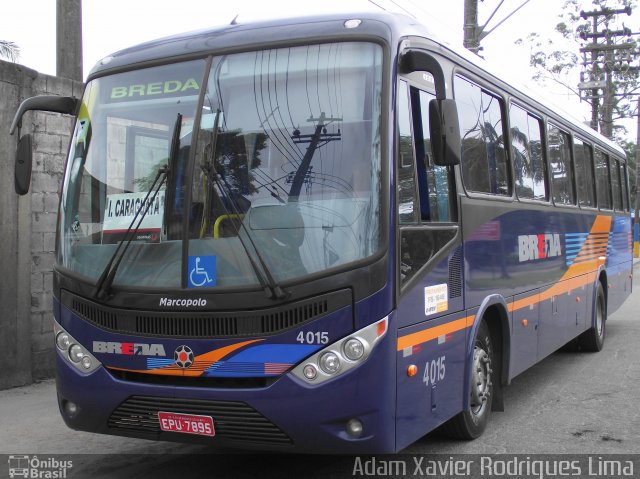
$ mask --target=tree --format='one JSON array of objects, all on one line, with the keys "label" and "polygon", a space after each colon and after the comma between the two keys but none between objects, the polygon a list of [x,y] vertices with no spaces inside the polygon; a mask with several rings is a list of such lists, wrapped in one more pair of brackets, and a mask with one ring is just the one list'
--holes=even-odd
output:
[{"label": "tree", "polygon": [[[635,116],[635,101],[632,96],[640,91],[640,83],[638,79],[637,55],[638,49],[636,41],[626,34],[622,22],[626,16],[611,14],[600,15],[583,18],[582,12],[592,7],[593,11],[614,10],[633,7],[633,0],[592,0],[590,5],[583,1],[573,0],[565,0],[563,11],[555,28],[555,38],[543,39],[538,33],[530,33],[525,40],[517,40],[519,44],[528,43],[531,49],[530,64],[536,71],[533,79],[543,84],[550,82],[560,85],[580,97],[579,82],[599,81],[606,82],[608,91],[603,96],[603,89],[583,90],[582,98],[591,104],[597,116],[596,120],[602,133],[621,143],[626,132],[624,126],[615,123],[621,119]],[[630,45],[630,48],[613,50],[592,55],[590,51],[584,51],[580,55],[580,47],[586,47],[597,42],[601,45]],[[593,31],[603,33],[599,38],[593,38]],[[594,96],[594,91],[600,93]]]},{"label": "tree", "polygon": [[0,40],[0,58],[5,58],[12,62],[16,62],[19,57],[19,47],[15,43],[8,41]]}]

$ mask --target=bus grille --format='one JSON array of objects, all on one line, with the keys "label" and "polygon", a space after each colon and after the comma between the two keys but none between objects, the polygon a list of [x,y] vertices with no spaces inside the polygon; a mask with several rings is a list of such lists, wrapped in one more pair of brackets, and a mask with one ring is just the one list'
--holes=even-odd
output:
[{"label": "bus grille", "polygon": [[449,264],[449,298],[456,298],[461,296],[462,292],[462,276],[461,272],[462,256],[462,252],[461,248],[458,248],[451,257]]},{"label": "bus grille", "polygon": [[158,417],[160,411],[211,416],[214,422],[215,436],[221,439],[250,443],[277,445],[289,445],[293,443],[290,437],[256,410],[242,402],[168,398],[137,396],[132,396],[123,402],[111,415],[108,421],[108,425],[111,429],[141,432],[160,438],[164,433],[160,428]]},{"label": "bus grille", "polygon": [[115,332],[160,337],[223,338],[277,334],[351,305],[351,290],[343,290],[275,307],[249,311],[217,312],[197,312],[139,311],[107,307],[75,295],[63,289],[62,294],[62,303],[81,318],[101,328]]},{"label": "bus grille", "polygon": [[112,312],[95,308],[94,306],[87,302],[79,300],[78,298],[72,298],[72,308],[74,312],[83,317],[87,318],[91,317],[95,323],[100,325],[108,329],[117,329],[117,316]]}]

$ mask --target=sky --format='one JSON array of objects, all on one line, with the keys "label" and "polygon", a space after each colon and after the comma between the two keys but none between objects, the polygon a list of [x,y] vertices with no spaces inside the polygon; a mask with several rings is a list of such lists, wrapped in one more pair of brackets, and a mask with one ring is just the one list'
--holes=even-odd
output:
[{"label": "sky", "polygon": [[[100,59],[114,52],[139,43],[168,35],[230,23],[237,14],[238,22],[247,23],[255,20],[283,16],[295,16],[326,12],[339,12],[371,10],[378,8],[367,0],[324,0],[320,1],[298,0],[178,0],[83,0],[83,59],[85,76]],[[529,66],[529,46],[515,46],[516,40],[536,31],[543,37],[550,37],[565,0],[529,0],[527,4],[482,41],[483,56],[491,66],[509,79],[514,79],[532,90],[543,91],[546,96],[579,119],[586,120],[590,115],[590,108],[565,90],[551,85],[542,87],[531,80],[532,72]],[[0,17],[0,39],[15,42],[20,48],[19,63],[45,74],[55,74],[55,0],[30,0],[10,1],[4,0]],[[441,36],[451,44],[462,45],[464,0],[373,0],[378,4],[399,11],[397,4],[420,16],[421,20],[437,27]],[[506,0],[489,25],[494,26],[526,0]],[[501,0],[483,0],[479,5],[480,24],[485,22]],[[640,6],[625,23],[636,32],[640,30]],[[635,140],[636,128],[634,119],[625,122],[629,139]],[[590,1],[584,0],[585,11],[591,8]]]}]

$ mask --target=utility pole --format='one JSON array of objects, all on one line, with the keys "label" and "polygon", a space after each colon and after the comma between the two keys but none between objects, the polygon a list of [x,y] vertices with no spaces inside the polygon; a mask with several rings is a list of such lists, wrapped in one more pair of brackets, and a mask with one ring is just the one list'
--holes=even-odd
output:
[{"label": "utility pole", "polygon": [[298,202],[303,183],[310,185],[313,180],[311,172],[313,167],[310,164],[316,150],[325,145],[331,141],[337,141],[341,140],[341,133],[339,128],[337,133],[328,133],[326,128],[331,122],[338,121],[342,121],[342,118],[327,117],[322,111],[319,118],[310,117],[307,121],[316,123],[314,134],[302,135],[298,129],[293,132],[292,141],[296,144],[309,144],[306,152],[296,171],[289,174],[285,182],[292,184],[289,193],[289,202]]},{"label": "utility pole", "polygon": [[463,44],[465,48],[476,54],[478,54],[480,50],[480,42],[479,33],[480,29],[478,25],[478,0],[465,0],[464,9],[464,39]]},{"label": "utility pole", "polygon": [[56,75],[62,77],[82,81],[83,77],[82,44],[82,27],[81,0],[56,0]]},{"label": "utility pole", "polygon": [[464,9],[464,37],[463,44],[465,48],[478,55],[482,48],[479,43],[487,36],[494,31],[530,1],[531,0],[523,0],[523,3],[501,20],[491,29],[487,30],[488,25],[506,0],[501,0],[484,25],[478,25],[478,0],[465,0]]},{"label": "utility pole", "polygon": [[[586,91],[591,92],[583,97],[590,101],[592,106],[591,127],[609,138],[613,137],[613,119],[616,91],[614,80],[615,74],[625,73],[639,69],[628,66],[632,55],[624,56],[632,52],[635,56],[636,43],[629,41],[615,44],[614,39],[625,36],[629,38],[632,34],[630,29],[626,28],[614,31],[606,28],[598,31],[599,19],[603,17],[607,18],[619,14],[631,15],[632,8],[628,6],[622,9],[605,9],[588,12],[582,11],[580,14],[583,19],[592,19],[592,32],[581,32],[580,37],[585,41],[590,40],[592,41],[579,50],[583,55],[583,70],[578,88],[581,92]],[[604,38],[604,43],[598,40]]]}]

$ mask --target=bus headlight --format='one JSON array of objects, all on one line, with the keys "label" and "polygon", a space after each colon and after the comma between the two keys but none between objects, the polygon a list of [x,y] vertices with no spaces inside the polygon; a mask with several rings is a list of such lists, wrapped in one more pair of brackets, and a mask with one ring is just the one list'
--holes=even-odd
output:
[{"label": "bus headlight", "polygon": [[365,362],[380,339],[385,335],[388,328],[388,316],[332,344],[317,352],[295,367],[291,372],[295,376],[310,384],[319,384],[357,367]]},{"label": "bus headlight", "polygon": [[84,369],[87,370],[91,369],[93,364],[90,357],[88,356],[83,356],[81,360],[81,364]]},{"label": "bus headlight", "polygon": [[62,331],[56,335],[56,344],[58,348],[62,351],[67,351],[70,345],[71,344],[69,335],[65,332]]},{"label": "bus headlight", "polygon": [[351,360],[354,361],[361,359],[364,354],[364,346],[361,341],[356,338],[352,338],[347,341],[344,344],[343,350],[346,357]]},{"label": "bus headlight", "polygon": [[69,349],[68,353],[70,358],[72,362],[77,363],[81,361],[84,356],[83,348],[79,345],[77,344],[73,344]]},{"label": "bus headlight", "polygon": [[86,374],[92,372],[100,366],[101,364],[94,356],[67,332],[54,320],[54,330],[56,345],[61,355],[68,363],[72,365],[78,370]]},{"label": "bus headlight", "polygon": [[325,353],[321,356],[319,361],[320,367],[325,373],[330,374],[334,374],[339,371],[341,365],[339,357],[332,351]]},{"label": "bus headlight", "polygon": [[315,366],[311,364],[307,364],[303,369],[303,373],[306,379],[310,380],[314,380],[316,378],[317,374],[317,370]]}]

